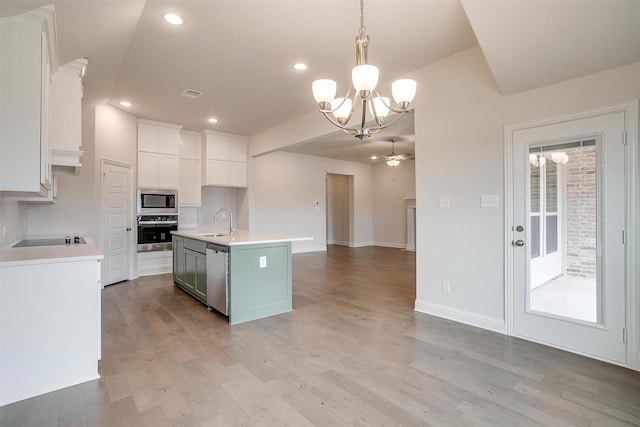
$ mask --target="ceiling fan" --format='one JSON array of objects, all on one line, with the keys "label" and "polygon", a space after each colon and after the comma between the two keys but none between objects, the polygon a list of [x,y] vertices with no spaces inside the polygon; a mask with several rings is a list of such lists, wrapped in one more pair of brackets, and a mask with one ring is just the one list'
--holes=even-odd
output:
[{"label": "ceiling fan", "polygon": [[399,165],[400,161],[409,159],[413,158],[413,154],[409,153],[401,154],[395,154],[395,146],[396,138],[391,138],[387,140],[392,142],[392,151],[390,154],[382,156],[385,158],[387,164],[391,167],[395,167]]}]

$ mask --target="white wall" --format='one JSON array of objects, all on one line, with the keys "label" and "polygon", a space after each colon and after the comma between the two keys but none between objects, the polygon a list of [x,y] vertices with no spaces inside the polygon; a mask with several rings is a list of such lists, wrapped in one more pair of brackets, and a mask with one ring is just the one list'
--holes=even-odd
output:
[{"label": "white wall", "polygon": [[407,241],[406,237],[407,221],[407,198],[415,198],[415,161],[413,159],[402,161],[395,167],[390,167],[384,162],[376,164],[373,168],[373,230],[374,244],[378,246],[405,248]]},{"label": "white wall", "polygon": [[27,207],[25,203],[9,198],[0,198],[0,249],[11,245],[22,239],[22,237],[26,234],[27,224],[26,218],[27,216]]},{"label": "white wall", "polygon": [[94,108],[83,105],[82,110],[82,140],[81,149],[84,153],[81,160],[82,166],[79,176],[58,176],[58,195],[56,204],[28,204],[27,211],[27,234],[55,234],[59,235],[74,234],[84,234],[91,238],[94,242],[98,242],[99,232],[98,222],[99,206],[96,204],[100,196],[94,192],[94,176],[95,172],[94,157]]},{"label": "white wall", "polygon": [[[417,240],[417,292],[416,309],[499,330],[504,328],[504,219],[503,208],[504,153],[503,130],[505,125],[588,109],[640,97],[640,63],[505,97],[500,95],[479,46],[414,72],[419,88],[415,109],[416,152]],[[479,208],[481,194],[496,194],[500,196],[500,209]],[[451,208],[438,208],[438,196],[450,196]],[[451,283],[451,294],[445,294],[441,291],[443,279]]]},{"label": "white wall", "polygon": [[[293,250],[297,252],[319,250],[326,250],[326,226],[325,173],[331,173],[354,176],[354,227],[352,231],[354,236],[354,246],[364,246],[372,244],[372,166],[365,164],[283,152],[274,152],[253,159],[253,171],[252,192],[254,223],[254,230],[308,236],[312,236],[314,241],[293,242]],[[319,201],[319,210],[314,204]]]}]

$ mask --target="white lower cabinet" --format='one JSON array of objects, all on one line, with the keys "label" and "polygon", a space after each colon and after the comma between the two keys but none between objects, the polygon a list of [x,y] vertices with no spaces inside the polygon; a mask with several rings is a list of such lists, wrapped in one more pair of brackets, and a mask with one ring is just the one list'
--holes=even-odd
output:
[{"label": "white lower cabinet", "polygon": [[160,274],[172,272],[173,257],[173,253],[170,249],[169,251],[161,251],[139,252],[137,253],[138,269],[138,275],[142,276]]},{"label": "white lower cabinet", "polygon": [[101,306],[100,261],[88,260],[56,262],[39,261],[0,268],[0,339],[0,406],[99,378],[98,364],[101,354]]}]

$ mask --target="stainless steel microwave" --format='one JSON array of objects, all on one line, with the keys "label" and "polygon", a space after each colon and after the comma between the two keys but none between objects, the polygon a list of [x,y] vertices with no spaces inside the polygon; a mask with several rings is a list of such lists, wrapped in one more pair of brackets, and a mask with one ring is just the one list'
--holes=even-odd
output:
[{"label": "stainless steel microwave", "polygon": [[178,214],[178,192],[174,189],[160,189],[138,188],[137,212],[139,215],[152,214]]}]

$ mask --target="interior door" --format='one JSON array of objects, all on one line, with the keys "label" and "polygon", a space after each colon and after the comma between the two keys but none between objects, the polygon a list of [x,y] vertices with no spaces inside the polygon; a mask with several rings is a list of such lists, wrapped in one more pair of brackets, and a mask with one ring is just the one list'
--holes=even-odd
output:
[{"label": "interior door", "polygon": [[512,294],[513,331],[514,335],[614,363],[626,365],[625,241],[625,147],[624,143],[625,113],[621,111],[514,130],[511,143],[512,185]]},{"label": "interior door", "polygon": [[103,264],[103,284],[107,285],[130,279],[131,247],[132,226],[131,222],[132,214],[130,180],[130,168],[112,164],[103,163],[103,231],[104,241],[103,248],[105,258]]}]

